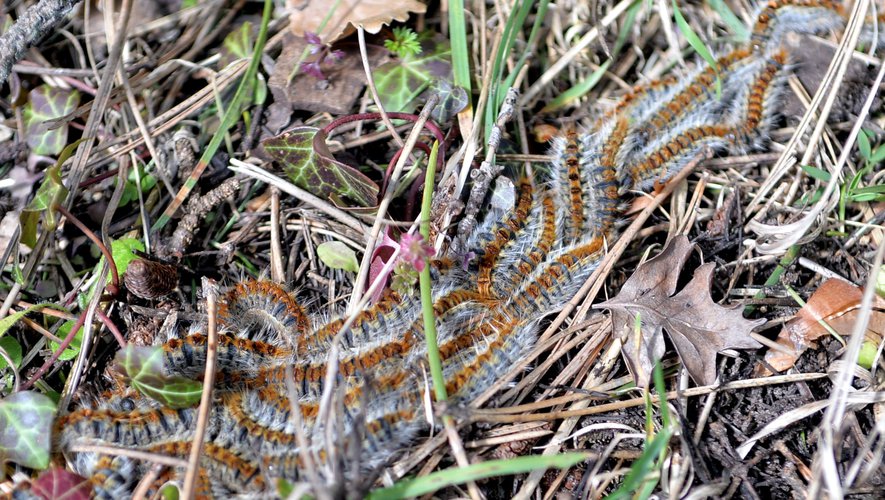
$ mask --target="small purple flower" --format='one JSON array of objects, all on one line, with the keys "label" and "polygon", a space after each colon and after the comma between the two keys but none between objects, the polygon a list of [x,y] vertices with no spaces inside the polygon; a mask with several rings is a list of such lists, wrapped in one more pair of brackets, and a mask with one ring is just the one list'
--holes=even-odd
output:
[{"label": "small purple flower", "polygon": [[325,76],[322,71],[320,65],[320,61],[313,61],[307,62],[301,62],[301,69],[306,73],[316,78],[321,80],[325,80]]},{"label": "small purple flower", "polygon": [[324,45],[321,39],[317,33],[309,32],[305,32],[305,39],[309,45],[311,45],[310,50],[311,54],[315,54],[321,50]]},{"label": "small purple flower", "polygon": [[401,236],[400,243],[401,252],[400,257],[403,261],[410,263],[418,272],[424,271],[425,260],[435,255],[435,251],[433,247],[424,241],[422,235],[405,233]]}]

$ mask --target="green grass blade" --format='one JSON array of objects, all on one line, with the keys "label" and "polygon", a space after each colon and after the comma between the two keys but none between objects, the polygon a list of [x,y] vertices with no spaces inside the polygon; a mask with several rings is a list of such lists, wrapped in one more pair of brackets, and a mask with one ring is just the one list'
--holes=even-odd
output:
[{"label": "green grass blade", "polygon": [[449,29],[450,45],[452,53],[452,59],[454,84],[465,89],[470,101],[471,91],[471,82],[469,64],[469,54],[466,35],[466,26],[464,12],[464,4],[463,0],[450,0],[448,9],[449,19]]},{"label": "green grass blade", "polygon": [[511,475],[552,468],[565,469],[573,466],[588,458],[590,454],[580,453],[566,453],[556,455],[546,456],[536,455],[519,457],[503,460],[494,460],[472,465],[462,468],[451,468],[429,474],[419,478],[402,480],[390,487],[373,491],[367,496],[367,500],[394,500],[414,497],[436,491],[443,488],[491,477]]},{"label": "green grass blade", "polygon": [[738,18],[727,4],[722,0],[708,0],[708,4],[719,16],[727,26],[730,32],[734,34],[735,38],[739,41],[747,41],[750,37],[750,32],[744,23]]},{"label": "green grass blade", "polygon": [[576,85],[563,92],[544,107],[540,112],[549,112],[557,110],[567,106],[588,93],[598,84],[605,72],[611,64],[612,60],[608,60],[598,68],[586,79],[580,82]]},{"label": "green grass blade", "polygon": [[505,62],[513,47],[520,29],[523,25],[530,11],[533,4],[532,0],[523,0],[511,11],[511,15],[507,20],[500,45],[493,63],[491,75],[493,81],[489,91],[489,96],[484,113],[484,121],[483,126],[485,141],[489,140],[500,107],[506,94],[507,87],[503,86]]},{"label": "green grass blade", "polygon": [[677,5],[675,0],[672,0],[672,6],[677,26],[686,38],[691,47],[715,70],[716,76],[716,89],[717,99],[721,99],[721,79],[718,70],[717,62],[698,35],[693,30],[683,16]]}]

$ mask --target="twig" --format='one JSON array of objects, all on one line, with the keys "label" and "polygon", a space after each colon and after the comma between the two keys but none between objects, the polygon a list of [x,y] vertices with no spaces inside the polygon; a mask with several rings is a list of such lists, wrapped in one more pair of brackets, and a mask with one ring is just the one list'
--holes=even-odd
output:
[{"label": "twig", "polygon": [[112,284],[115,290],[112,290],[112,294],[119,290],[120,282],[118,272],[111,252],[100,238],[76,217],[61,205],[54,205],[52,208],[62,214],[68,220],[84,233],[99,249],[109,265],[112,276]]},{"label": "twig", "polygon": [[271,187],[271,196],[270,229],[271,243],[270,247],[271,267],[271,279],[278,283],[283,283],[285,279],[284,268],[282,260],[282,249],[280,231],[280,190],[275,187]]},{"label": "twig", "polygon": [[479,169],[471,171],[473,183],[465,210],[465,214],[458,226],[457,237],[453,242],[451,249],[454,255],[459,255],[464,252],[468,236],[472,234],[477,222],[477,216],[482,207],[482,203],[488,191],[490,184],[503,168],[495,163],[494,156],[500,141],[502,130],[507,121],[512,117],[519,91],[511,87],[506,95],[488,141],[486,156]]},{"label": "twig", "polygon": [[188,463],[182,489],[182,497],[187,500],[194,498],[194,489],[199,473],[199,462],[206,429],[207,429],[212,402],[212,393],[216,370],[217,346],[217,287],[214,281],[204,277],[202,281],[202,288],[206,298],[208,320],[207,329],[207,341],[206,364],[203,381],[203,387],[197,419],[188,459]]},{"label": "twig", "polygon": [[367,84],[372,96],[381,116],[381,119],[391,133],[394,140],[400,148],[404,148],[404,143],[389,117],[387,113],[384,109],[372,74],[367,54],[364,28],[361,24],[357,29],[359,49],[363,66],[366,76]]},{"label": "twig", "polygon": [[326,214],[339,222],[363,235],[366,233],[366,227],[357,219],[351,215],[337,208],[330,203],[321,199],[285,180],[255,165],[236,159],[231,157],[229,169],[234,172],[265,182],[271,185]]},{"label": "twig", "polygon": [[27,49],[39,41],[57,24],[64,18],[80,0],[43,0],[29,8],[24,15],[17,20],[13,26],[0,37],[0,85],[6,81],[14,64],[23,57]]}]

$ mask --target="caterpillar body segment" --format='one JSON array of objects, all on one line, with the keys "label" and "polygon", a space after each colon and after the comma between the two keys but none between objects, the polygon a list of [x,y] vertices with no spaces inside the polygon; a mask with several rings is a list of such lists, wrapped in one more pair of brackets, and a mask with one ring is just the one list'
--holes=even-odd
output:
[{"label": "caterpillar body segment", "polygon": [[832,30],[841,28],[844,23],[845,10],[840,3],[828,0],[771,0],[762,6],[757,16],[752,32],[751,46],[754,52],[765,55],[778,48],[782,43],[783,37],[788,33],[798,33],[817,34]]}]

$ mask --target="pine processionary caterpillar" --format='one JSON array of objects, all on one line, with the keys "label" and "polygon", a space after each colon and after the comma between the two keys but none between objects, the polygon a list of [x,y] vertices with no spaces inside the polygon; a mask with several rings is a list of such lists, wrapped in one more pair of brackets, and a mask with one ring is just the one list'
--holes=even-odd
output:
[{"label": "pine processionary caterpillar", "polygon": [[[722,85],[722,100],[715,98],[715,70],[703,67],[685,78],[669,77],[636,88],[586,134],[571,132],[555,142],[548,189],[541,189],[522,179],[518,201],[512,211],[493,211],[467,240],[478,259],[465,270],[459,264],[461,256],[446,256],[431,263],[434,275],[433,304],[447,389],[457,405],[469,401],[492,384],[533,346],[540,317],[565,304],[599,264],[606,242],[614,239],[624,190],[645,189],[676,174],[704,148],[730,152],[760,148],[771,126],[788,56],[780,44],[786,32],[818,32],[840,26],[841,7],[834,2],[817,0],[774,0],[761,7],[749,44],[718,58],[717,69]],[[280,286],[264,281],[243,281],[227,293],[221,307],[216,390],[200,473],[200,495],[273,494],[276,477],[296,481],[302,476],[303,462],[296,441],[287,373],[292,373],[295,401],[310,452],[322,469],[336,457],[356,457],[358,465],[344,473],[347,480],[356,480],[359,473],[388,463],[398,448],[412,441],[422,431],[426,348],[419,300],[391,293],[359,314],[348,330],[341,333],[343,318],[313,323],[302,307]],[[62,449],[84,442],[120,445],[182,457],[188,454],[195,416],[195,409],[172,410],[142,399],[130,400],[118,393],[97,409],[79,409],[57,420]],[[131,459],[74,452],[74,469],[90,478],[98,495],[118,497],[128,493],[146,466]],[[206,358],[206,336],[194,333],[164,344],[165,367],[170,373],[196,379],[202,375]],[[336,393],[340,410],[330,421],[319,421],[319,410],[331,341],[340,334]],[[178,476],[178,470],[165,472],[164,479]]]}]

